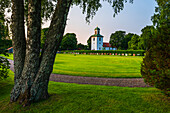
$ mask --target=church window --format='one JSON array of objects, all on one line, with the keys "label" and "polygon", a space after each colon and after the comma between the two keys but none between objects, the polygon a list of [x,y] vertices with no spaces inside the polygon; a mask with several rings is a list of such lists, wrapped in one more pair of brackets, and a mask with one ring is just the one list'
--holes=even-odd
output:
[{"label": "church window", "polygon": [[99,41],[101,41],[101,38],[99,38]]},{"label": "church window", "polygon": [[93,41],[95,41],[95,38],[93,38]]}]

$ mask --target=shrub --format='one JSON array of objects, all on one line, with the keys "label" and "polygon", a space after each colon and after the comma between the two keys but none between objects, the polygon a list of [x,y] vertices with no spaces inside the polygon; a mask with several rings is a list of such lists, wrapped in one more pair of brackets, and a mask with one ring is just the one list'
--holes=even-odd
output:
[{"label": "shrub", "polygon": [[[8,69],[10,68],[9,63],[9,61],[5,58],[0,56],[0,80],[1,80],[8,77]],[[5,54],[3,55],[8,56],[4,51],[3,53],[1,49],[0,54]]]},{"label": "shrub", "polygon": [[167,95],[168,97],[170,94],[170,58],[170,43],[169,36],[167,31],[169,31],[166,29],[162,29],[158,31],[157,32],[152,41],[150,41],[151,43],[151,47],[146,53],[146,55],[141,66],[141,73],[143,77],[145,82],[152,86],[153,86],[163,91],[163,93]]}]

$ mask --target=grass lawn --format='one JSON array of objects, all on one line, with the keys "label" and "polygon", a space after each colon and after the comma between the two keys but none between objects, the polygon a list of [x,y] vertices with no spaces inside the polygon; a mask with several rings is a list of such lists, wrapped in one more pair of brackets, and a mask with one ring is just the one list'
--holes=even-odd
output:
[{"label": "grass lawn", "polygon": [[154,88],[138,88],[118,87],[107,86],[87,85],[81,85],[70,83],[63,83],[51,82],[50,80],[49,87],[49,92],[51,96],[48,100],[40,101],[42,102],[35,103],[28,107],[23,108],[22,106],[16,103],[9,103],[10,93],[11,90],[13,86],[13,72],[10,71],[10,77],[9,77],[5,80],[0,81],[0,112],[5,113],[10,113],[17,112],[15,113],[26,112],[32,113],[45,112],[68,113],[87,113],[85,112],[94,113],[148,113],[168,113],[170,110],[170,98],[163,96],[160,91]]},{"label": "grass lawn", "polygon": [[[100,55],[77,55],[75,56],[71,54],[57,54],[53,68],[53,73],[60,74],[70,75],[79,76],[99,77],[118,78],[137,78],[142,77],[140,73],[140,66],[142,61],[142,57],[140,56],[118,56]],[[13,59],[13,55],[11,53],[8,58],[11,59]]]},{"label": "grass lawn", "polygon": [[97,77],[108,77],[112,78],[117,77],[124,78],[137,77],[141,77],[140,70],[140,64],[142,61],[142,57],[124,56],[118,56],[100,55],[77,55],[75,56],[71,54],[58,54],[56,55],[55,64],[53,68],[53,73],[60,74],[72,75],[79,76],[87,76],[92,77],[90,76]]}]

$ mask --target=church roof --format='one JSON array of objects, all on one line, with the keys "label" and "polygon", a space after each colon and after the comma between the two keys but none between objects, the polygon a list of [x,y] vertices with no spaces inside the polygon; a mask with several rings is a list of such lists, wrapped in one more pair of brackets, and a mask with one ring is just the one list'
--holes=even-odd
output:
[{"label": "church roof", "polygon": [[111,44],[106,42],[103,42],[103,47],[111,47]]},{"label": "church roof", "polygon": [[95,35],[91,35],[91,37],[104,37],[102,35],[98,34],[93,34]]},{"label": "church roof", "polygon": [[100,30],[100,28],[96,27],[95,30]]}]

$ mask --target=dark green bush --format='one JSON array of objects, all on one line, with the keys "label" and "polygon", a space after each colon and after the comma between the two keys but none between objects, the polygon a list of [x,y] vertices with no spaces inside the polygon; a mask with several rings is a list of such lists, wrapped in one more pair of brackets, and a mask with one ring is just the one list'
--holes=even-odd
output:
[{"label": "dark green bush", "polygon": [[163,91],[163,93],[167,95],[168,96],[170,96],[170,43],[169,34],[167,29],[162,29],[158,31],[157,32],[155,36],[151,42],[151,48],[146,52],[146,56],[144,57],[143,62],[141,66],[141,73],[146,83],[159,89]]}]

